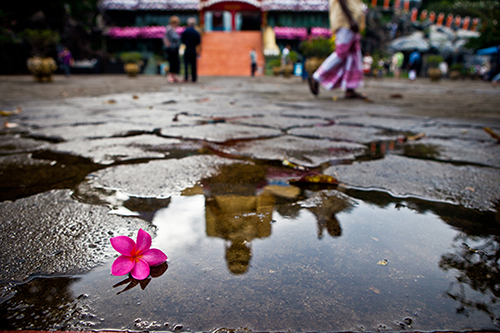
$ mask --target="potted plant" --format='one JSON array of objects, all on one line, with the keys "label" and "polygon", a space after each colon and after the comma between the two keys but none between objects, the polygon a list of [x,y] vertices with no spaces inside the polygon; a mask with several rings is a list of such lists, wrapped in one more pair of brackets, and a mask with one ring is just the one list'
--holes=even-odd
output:
[{"label": "potted plant", "polygon": [[443,61],[444,61],[443,57],[439,55],[429,55],[426,60],[427,60],[428,69],[427,72],[428,77],[430,77],[431,81],[438,81],[441,79],[442,75],[441,71],[438,66]]},{"label": "potted plant", "polygon": [[305,40],[299,45],[299,49],[302,55],[306,57],[305,69],[311,76],[317,69],[322,63],[335,49],[335,45],[331,39],[320,37],[312,38]]},{"label": "potted plant", "polygon": [[455,63],[450,66],[450,74],[449,72],[450,79],[455,80],[460,79],[458,78],[463,77],[466,75],[466,71],[465,66],[461,63]]},{"label": "potted plant", "polygon": [[36,82],[52,82],[52,75],[57,68],[57,63],[53,58],[48,56],[49,53],[54,50],[60,39],[59,35],[56,31],[48,30],[26,29],[20,35],[31,47],[32,57],[28,58],[27,63],[28,70],[34,74]]},{"label": "potted plant", "polygon": [[124,52],[120,54],[120,57],[121,61],[125,63],[124,68],[125,72],[130,76],[128,77],[136,77],[140,70],[140,66],[141,66],[143,62],[142,59],[142,55],[140,52],[134,51],[130,51],[132,52]]}]

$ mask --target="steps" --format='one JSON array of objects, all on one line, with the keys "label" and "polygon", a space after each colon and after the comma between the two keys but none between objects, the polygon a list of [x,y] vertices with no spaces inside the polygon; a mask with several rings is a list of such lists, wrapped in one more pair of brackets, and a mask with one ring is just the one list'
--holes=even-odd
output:
[{"label": "steps", "polygon": [[[198,76],[250,76],[251,74],[249,53],[254,46],[257,53],[258,68],[263,70],[264,62],[262,35],[260,31],[244,31],[222,32],[205,32],[202,37],[202,45],[201,56],[198,60]],[[261,75],[258,70],[256,75]]]}]

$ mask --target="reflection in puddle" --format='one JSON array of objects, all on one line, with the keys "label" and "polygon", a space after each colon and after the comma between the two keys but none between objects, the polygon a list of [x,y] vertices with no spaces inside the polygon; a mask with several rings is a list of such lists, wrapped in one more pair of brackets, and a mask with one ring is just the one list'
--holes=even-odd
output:
[{"label": "reflection in puddle", "polygon": [[298,176],[289,170],[259,165],[241,164],[222,168],[219,175],[204,180],[201,184],[165,201],[152,201],[153,209],[138,198],[126,205],[128,210],[141,215],[141,210],[149,211],[148,219],[159,228],[152,245],[168,254],[168,270],[143,283],[109,275],[111,261],[88,274],[75,278],[65,277],[39,278],[12,288],[12,294],[4,297],[0,307],[0,329],[84,329],[173,330],[210,331],[221,327],[268,331],[376,331],[498,329],[500,281],[499,267],[500,249],[500,228],[494,214],[477,212],[454,206],[409,199],[397,200],[384,193],[332,189],[314,190],[288,186],[285,179]]}]

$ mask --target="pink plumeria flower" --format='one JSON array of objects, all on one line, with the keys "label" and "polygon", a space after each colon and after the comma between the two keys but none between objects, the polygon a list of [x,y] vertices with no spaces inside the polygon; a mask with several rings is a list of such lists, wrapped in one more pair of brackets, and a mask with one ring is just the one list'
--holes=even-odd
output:
[{"label": "pink plumeria flower", "polygon": [[111,273],[116,276],[120,276],[130,273],[132,277],[138,280],[146,279],[150,273],[150,266],[156,266],[162,264],[167,260],[167,256],[159,249],[150,249],[151,245],[151,237],[148,233],[141,229],[139,229],[137,236],[137,242],[126,236],[119,236],[111,238],[110,241],[113,248],[121,254],[113,263],[111,269]]}]

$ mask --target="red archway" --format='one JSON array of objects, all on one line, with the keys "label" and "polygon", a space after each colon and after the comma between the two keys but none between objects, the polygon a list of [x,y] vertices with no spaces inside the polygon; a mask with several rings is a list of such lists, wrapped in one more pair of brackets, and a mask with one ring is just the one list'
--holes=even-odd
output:
[{"label": "red archway", "polygon": [[205,12],[210,11],[228,11],[231,15],[231,30],[234,31],[236,27],[236,14],[243,12],[252,12],[259,13],[261,18],[261,22],[263,22],[263,16],[261,10],[261,0],[241,0],[237,1],[229,0],[201,0],[200,3],[201,10],[200,15],[200,22],[203,27],[205,26]]}]

